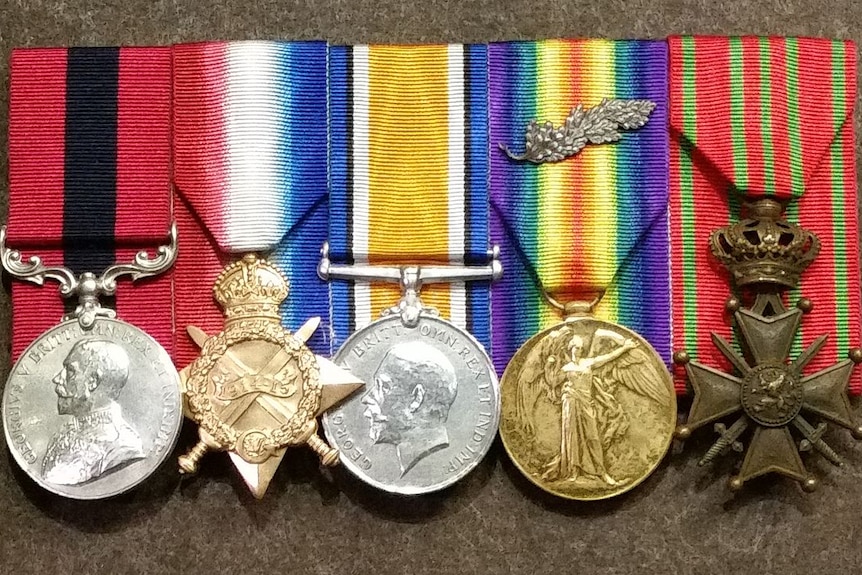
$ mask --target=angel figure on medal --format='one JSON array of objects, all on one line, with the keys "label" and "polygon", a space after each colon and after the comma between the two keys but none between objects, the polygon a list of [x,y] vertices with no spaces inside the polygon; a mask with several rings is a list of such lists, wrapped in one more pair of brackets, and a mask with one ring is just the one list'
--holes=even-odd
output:
[{"label": "angel figure on medal", "polygon": [[625,485],[637,474],[624,459],[640,459],[639,448],[625,445],[633,421],[645,410],[644,402],[654,402],[665,409],[670,401],[670,391],[648,355],[637,339],[603,328],[586,331],[566,325],[548,334],[533,350],[534,356],[526,363],[534,368],[522,380],[517,410],[524,434],[535,436],[540,433],[534,413],[540,402],[550,403],[559,415],[559,445],[555,455],[541,467],[540,473],[543,480],[551,482],[598,484],[614,487]]}]

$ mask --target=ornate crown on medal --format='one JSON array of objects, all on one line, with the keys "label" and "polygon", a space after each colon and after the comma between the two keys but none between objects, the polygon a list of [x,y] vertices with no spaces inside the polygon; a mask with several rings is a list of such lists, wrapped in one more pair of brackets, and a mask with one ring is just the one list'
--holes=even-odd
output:
[{"label": "ornate crown on medal", "polygon": [[782,218],[783,206],[780,202],[770,199],[761,199],[747,206],[749,213],[747,218],[730,225],[718,229],[711,234],[710,245],[712,252],[730,271],[737,286],[759,283],[772,284],[792,288],[797,285],[801,274],[816,257],[820,250],[820,241],[814,233]]},{"label": "ornate crown on medal", "polygon": [[289,282],[279,269],[264,259],[259,259],[253,254],[249,254],[225,268],[215,282],[213,289],[215,298],[224,309],[227,320],[255,317],[264,317],[280,321],[279,305],[287,298],[289,291]]}]

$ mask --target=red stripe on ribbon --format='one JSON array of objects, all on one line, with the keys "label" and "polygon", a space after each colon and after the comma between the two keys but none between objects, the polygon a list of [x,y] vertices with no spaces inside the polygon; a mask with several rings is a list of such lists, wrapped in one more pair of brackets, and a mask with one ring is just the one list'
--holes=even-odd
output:
[{"label": "red stripe on ribbon", "polygon": [[765,175],[763,135],[760,97],[761,87],[761,78],[759,62],[759,37],[746,37],[741,39],[743,59],[744,107],[743,113],[746,145],[746,158],[748,177],[748,184],[751,189],[765,189]]},{"label": "red stripe on ribbon", "polygon": [[201,218],[206,228],[213,233],[219,246],[225,250],[228,246],[226,235],[224,198],[229,181],[227,129],[223,107],[228,98],[228,44],[220,41],[174,46],[174,127],[175,181],[179,192],[190,204],[193,212]]},{"label": "red stripe on ribbon", "polygon": [[175,360],[178,366],[190,365],[199,355],[199,349],[186,332],[186,327],[191,325],[199,328],[211,336],[223,330],[224,318],[212,295],[212,286],[228,261],[221,261],[214,247],[215,243],[204,231],[203,225],[190,210],[183,198],[176,194],[174,200],[174,211],[179,231],[179,241],[180,253],[185,255],[179,259],[174,270],[174,287],[176,331],[175,346]]},{"label": "red stripe on ribbon", "polygon": [[[66,49],[14,50],[10,61],[9,150],[9,212],[7,244],[23,249],[40,244],[44,238],[61,238],[63,226],[64,163],[66,62]],[[13,324],[11,353],[13,362],[32,341],[62,317],[65,307],[55,287],[14,281],[12,285]],[[63,253],[58,241],[52,249],[40,249],[39,254],[46,263],[63,263]],[[54,201],[33,201],[41,197],[54,198]]]},{"label": "red stripe on ribbon", "polygon": [[[11,248],[22,250],[24,256],[39,255],[48,266],[62,265],[67,48],[14,50],[11,59],[9,147],[10,177],[10,209],[7,241]],[[121,53],[118,111],[117,172],[117,208],[115,230],[118,262],[130,261],[139,250],[146,249],[153,253],[156,247],[166,243],[170,224],[170,158],[171,48],[122,48]],[[120,317],[153,335],[169,352],[173,349],[172,279],[168,274],[131,285],[124,280],[118,290],[117,305]],[[64,304],[53,281],[40,286],[15,280],[12,291],[13,320],[12,351],[13,361],[38,336],[61,320]]]},{"label": "red stripe on ribbon", "polygon": [[[171,224],[171,143],[172,61],[170,48],[122,48],[120,54],[118,101],[117,176],[117,203],[115,233],[118,238],[138,236],[140,244],[153,255],[157,245],[166,243],[166,232]],[[153,337],[173,356],[174,351],[173,269],[162,274],[118,287],[115,306],[119,317],[139,327]],[[117,262],[131,261],[140,247],[119,247],[116,251]]]}]

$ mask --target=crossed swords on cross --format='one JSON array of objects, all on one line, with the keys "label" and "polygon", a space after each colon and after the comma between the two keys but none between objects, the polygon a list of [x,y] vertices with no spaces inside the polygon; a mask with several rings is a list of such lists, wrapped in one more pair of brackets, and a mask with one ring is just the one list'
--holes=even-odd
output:
[{"label": "crossed swords on cross", "polygon": [[[256,403],[279,421],[286,420],[293,416],[293,412],[279,400],[263,392],[253,392],[230,402],[220,413],[220,418],[229,426],[234,425],[251,406]],[[229,348],[223,356],[226,361],[229,373],[235,377],[234,381],[250,376],[254,376],[256,371],[251,368]],[[287,365],[291,358],[286,356],[283,349],[279,347],[266,361],[263,367],[257,370],[257,374],[266,373],[272,373],[276,374]],[[320,318],[312,317],[294,333],[294,337],[305,343],[319,326]],[[199,328],[192,326],[188,326],[187,330],[190,336],[197,345],[201,348],[209,336]],[[285,358],[276,370],[270,371],[277,358]]]}]

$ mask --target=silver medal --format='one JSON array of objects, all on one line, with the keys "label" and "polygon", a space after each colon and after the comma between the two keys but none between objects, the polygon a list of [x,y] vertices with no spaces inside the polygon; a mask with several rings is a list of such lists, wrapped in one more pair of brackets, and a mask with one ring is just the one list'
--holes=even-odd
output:
[{"label": "silver medal", "polygon": [[172,245],[160,247],[157,256],[151,259],[141,251],[133,263],[113,266],[97,278],[89,272],[77,277],[67,269],[44,267],[37,256],[24,263],[19,252],[5,248],[5,228],[0,234],[0,258],[5,269],[14,277],[40,283],[49,278],[60,282],[60,293],[66,297],[78,296],[77,310],[36,339],[23,353],[10,372],[3,395],[2,418],[7,443],[16,462],[37,484],[56,494],[75,499],[100,499],[126,492],[150,476],[171,453],[178,437],[182,420],[182,406],[179,376],[167,352],[147,333],[115,317],[115,311],[99,306],[98,296],[115,294],[117,277],[130,274],[135,279],[155,275],[169,269],[176,257],[176,231],[172,230]]},{"label": "silver medal", "polygon": [[490,265],[479,267],[420,267],[386,268],[366,266],[339,266],[330,264],[325,246],[318,274],[324,279],[356,279],[399,282],[404,294],[399,304],[385,311],[382,317],[351,335],[334,357],[334,361],[368,383],[366,391],[349,399],[323,416],[323,428],[329,442],[340,451],[342,464],[364,482],[388,492],[409,495],[424,494],[444,489],[464,477],[481,461],[493,442],[498,428],[500,409],[499,384],[494,368],[484,349],[470,334],[439,316],[435,309],[422,305],[417,293],[423,283],[499,278],[503,272],[495,250]]}]

